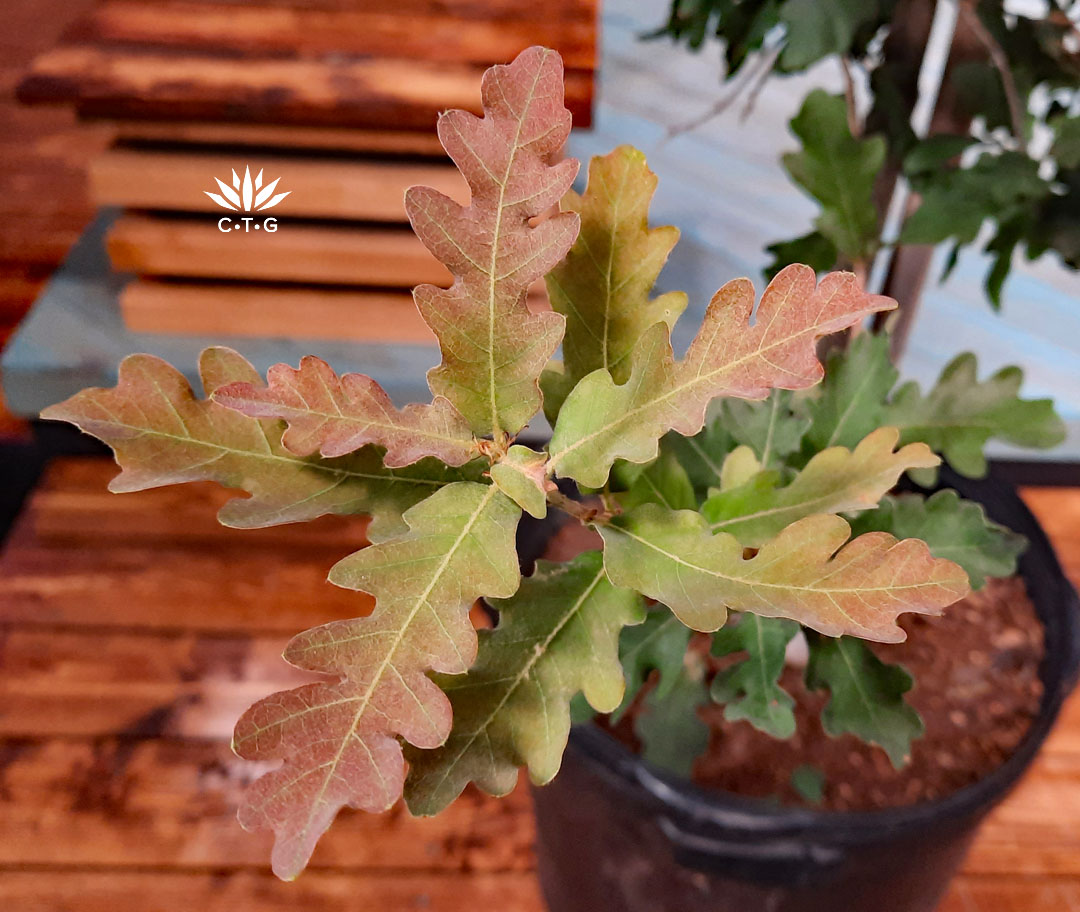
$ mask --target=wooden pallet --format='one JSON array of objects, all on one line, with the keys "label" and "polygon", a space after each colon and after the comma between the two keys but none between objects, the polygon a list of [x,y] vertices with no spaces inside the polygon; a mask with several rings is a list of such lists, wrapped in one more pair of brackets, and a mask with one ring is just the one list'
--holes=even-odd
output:
[{"label": "wooden pallet", "polygon": [[86,116],[329,126],[355,128],[431,130],[438,112],[450,107],[479,110],[479,80],[486,65],[508,61],[527,45],[542,43],[562,51],[567,61],[567,103],[579,127],[591,123],[596,37],[596,0],[557,0],[541,5],[513,0],[408,0],[366,0],[364,4],[259,2],[248,4],[203,0],[108,0],[70,29],[60,46],[38,58],[17,91],[27,103],[67,103]]},{"label": "wooden pallet", "polygon": [[[244,701],[297,680],[276,654],[295,630],[370,610],[369,598],[325,583],[328,566],[363,542],[363,525],[343,517],[326,517],[314,523],[251,531],[223,530],[211,518],[228,494],[209,484],[115,496],[104,489],[116,467],[103,458],[55,462],[0,557],[0,692],[5,693],[0,735],[4,774],[0,800],[0,908],[59,912],[172,912],[196,908],[210,912],[275,912],[309,907],[325,912],[350,912],[358,908],[447,912],[485,907],[504,912],[542,912],[532,847],[535,832],[525,789],[499,801],[470,790],[439,818],[413,820],[399,807],[384,817],[344,811],[317,848],[310,869],[294,884],[279,883],[268,873],[269,839],[244,833],[235,822],[235,806],[252,770],[230,752],[226,739],[233,717]],[[1074,698],[1035,766],[1013,795],[988,819],[939,912],[1066,912],[1080,904],[1080,699]],[[1029,489],[1024,496],[1040,516],[1076,580],[1080,581],[1080,490]]]},{"label": "wooden pallet", "polygon": [[109,230],[107,245],[113,269],[145,276],[164,276],[338,285],[374,286],[407,289],[421,282],[449,286],[452,276],[408,228],[373,228],[323,224],[287,223],[273,234],[262,230],[221,232],[214,217],[174,218],[141,214],[125,214]]}]

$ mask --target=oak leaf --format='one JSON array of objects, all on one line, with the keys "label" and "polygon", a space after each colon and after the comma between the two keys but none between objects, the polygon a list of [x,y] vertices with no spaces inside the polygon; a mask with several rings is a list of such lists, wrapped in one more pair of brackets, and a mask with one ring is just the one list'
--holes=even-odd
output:
[{"label": "oak leaf", "polygon": [[[113,447],[122,472],[108,486],[115,493],[130,492],[177,483],[208,480],[247,491],[252,497],[232,499],[223,506],[218,517],[225,526],[251,528],[308,520],[327,514],[369,514],[374,518],[369,536],[389,535],[401,527],[401,513],[450,482],[480,475],[472,465],[456,472],[433,460],[425,460],[398,472],[385,467],[375,446],[337,459],[301,458],[282,447],[282,421],[253,419],[207,399],[197,399],[184,375],[163,360],[149,355],[133,355],[121,362],[117,385],[110,389],[87,389],[41,413],[43,418],[69,421]],[[202,352],[199,369],[207,395],[229,384],[242,383],[257,387],[262,381],[252,366],[235,351],[218,346]]]},{"label": "oak leaf", "polygon": [[831,447],[817,453],[787,486],[778,486],[779,476],[774,472],[764,473],[711,496],[700,509],[713,530],[731,533],[746,547],[759,547],[791,523],[816,513],[835,513],[865,510],[875,507],[907,470],[934,467],[941,462],[924,443],[912,443],[896,450],[899,434],[896,429],[886,427],[872,431],[853,451],[843,447]]},{"label": "oak leaf", "polygon": [[456,278],[449,290],[423,284],[414,290],[416,305],[439,340],[443,363],[427,374],[432,392],[450,400],[478,434],[516,433],[540,409],[538,377],[559,344],[565,319],[555,312],[531,313],[526,305],[526,289],[562,259],[578,234],[578,216],[561,212],[531,227],[530,222],[556,204],[569,188],[579,167],[575,159],[558,160],[572,121],[564,105],[562,63],[557,52],[535,47],[523,51],[511,65],[489,68],[482,81],[483,119],[459,109],[442,114],[437,124],[440,140],[468,183],[473,198],[466,208],[428,187],[411,187],[406,194],[406,210],[416,234]]},{"label": "oak leaf", "polygon": [[395,468],[409,465],[429,455],[450,466],[461,466],[480,454],[467,422],[448,400],[439,396],[429,405],[412,404],[399,411],[379,383],[364,374],[352,373],[339,377],[325,361],[314,356],[305,356],[296,370],[285,363],[272,366],[267,373],[267,385],[244,382],[230,383],[214,392],[213,401],[252,417],[281,419],[289,423],[281,441],[288,450],[302,457],[317,452],[328,458],[346,455],[369,443],[385,447],[384,466]]},{"label": "oak leaf", "polygon": [[624,144],[606,155],[594,157],[590,162],[587,186],[582,196],[572,191],[562,200],[562,208],[579,214],[582,227],[568,256],[545,277],[552,308],[567,318],[563,347],[563,369],[571,386],[596,368],[608,369],[616,383],[624,383],[630,372],[629,356],[637,340],[653,323],[664,322],[671,328],[688,303],[685,292],[670,292],[650,299],[651,290],[680,234],[674,226],[648,228],[648,209],[657,184],[656,175],[648,168],[643,152]]},{"label": "oak leaf", "polygon": [[742,544],[732,534],[711,532],[704,517],[692,511],[671,511],[649,503],[600,530],[605,546],[605,567],[613,584],[634,589],[669,606],[684,623],[696,630],[714,631],[723,625],[729,609],[794,620],[830,636],[849,634],[884,642],[901,642],[906,636],[894,620],[903,612],[937,614],[968,592],[967,576],[957,564],[932,557],[924,542],[913,539],[899,541],[887,533],[872,532],[849,541],[850,526],[839,516],[819,513],[791,524],[747,559]]},{"label": "oak leaf", "polygon": [[871,313],[896,307],[894,300],[864,293],[854,275],[834,272],[817,284],[812,269],[795,265],[781,271],[765,290],[753,325],[748,325],[754,305],[754,287],[748,279],[733,280],[721,288],[710,303],[701,328],[682,361],[674,361],[667,325],[657,323],[641,337],[633,353],[630,379],[618,386],[606,370],[597,370],[580,381],[565,401],[551,441],[551,470],[594,488],[603,485],[615,458],[644,463],[656,457],[658,439],[670,429],[690,438],[701,430],[709,403],[718,396],[763,399],[772,388],[803,389],[820,381],[823,371],[815,353],[817,338],[850,326]]},{"label": "oak leaf", "polygon": [[276,837],[272,860],[277,876],[291,880],[304,868],[317,841],[343,805],[379,813],[400,798],[406,769],[398,736],[419,747],[435,748],[445,741],[451,729],[451,704],[427,674],[431,671],[462,675],[476,657],[477,641],[468,613],[477,597],[510,597],[518,588],[519,574],[514,542],[520,510],[493,486],[462,482],[444,488],[404,514],[410,531],[362,550],[340,561],[330,573],[332,583],[373,594],[377,604],[369,617],[333,622],[300,634],[290,642],[283,657],[295,667],[340,677],[338,681],[314,683],[267,697],[250,708],[237,723],[232,747],[243,759],[285,762],[249,787],[239,813],[240,823],[249,830],[270,829]]},{"label": "oak leaf", "polygon": [[410,750],[406,798],[413,814],[437,814],[457,797],[468,782],[474,782],[488,794],[505,795],[516,785],[519,766],[527,766],[532,782],[544,785],[558,773],[570,726],[570,699],[581,690],[594,710],[608,713],[619,705],[625,688],[617,651],[620,629],[644,620],[644,602],[636,592],[614,588],[605,576],[600,552],[589,550],[565,565],[541,561],[514,598],[494,605],[501,615],[496,629],[481,632],[477,662],[465,676],[439,679],[453,705],[454,725],[447,742],[435,750]]}]

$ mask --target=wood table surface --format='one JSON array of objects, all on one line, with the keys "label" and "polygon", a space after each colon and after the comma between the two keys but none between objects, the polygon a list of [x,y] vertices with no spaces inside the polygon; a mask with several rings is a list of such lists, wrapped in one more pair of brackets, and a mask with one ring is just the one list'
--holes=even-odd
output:
[{"label": "wood table surface", "polygon": [[[106,459],[82,457],[53,462],[0,553],[0,909],[22,912],[230,912],[489,909],[493,912],[542,912],[534,870],[532,814],[524,788],[500,802],[471,791],[437,819],[413,820],[399,807],[381,817],[345,811],[318,847],[308,871],[292,884],[279,883],[268,871],[269,838],[244,833],[234,819],[238,795],[257,771],[231,754],[227,741],[234,719],[250,702],[299,678],[278,656],[288,636],[308,626],[366,611],[366,597],[325,584],[326,569],[365,540],[363,522],[334,516],[307,525],[243,532],[220,528],[213,515],[227,493],[206,484],[117,496],[104,489],[116,468]],[[947,912],[1067,912],[1080,909],[1080,699],[1074,697],[1035,766],[1011,797],[991,816],[942,907]],[[1074,582],[1080,581],[1080,489],[1028,488],[1023,495],[1044,524]]]}]

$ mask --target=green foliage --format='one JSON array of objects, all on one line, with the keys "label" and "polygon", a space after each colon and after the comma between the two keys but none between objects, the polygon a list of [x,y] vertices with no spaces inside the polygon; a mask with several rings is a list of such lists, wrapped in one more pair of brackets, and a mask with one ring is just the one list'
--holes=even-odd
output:
[{"label": "green foliage", "polygon": [[513,445],[501,459],[491,467],[491,477],[494,484],[523,510],[536,518],[544,518],[547,513],[547,493],[551,484],[546,475],[546,455],[520,445]]},{"label": "green foliage", "polygon": [[825,776],[823,771],[813,765],[805,764],[798,767],[793,771],[790,779],[792,787],[802,799],[812,805],[818,805],[822,803],[824,796]]},{"label": "green foliage", "polygon": [[[1080,269],[1080,132],[1076,114],[1080,93],[1080,59],[1069,43],[1075,41],[1075,12],[1052,2],[1040,16],[1032,17],[993,0],[961,5],[953,51],[939,96],[935,122],[947,123],[952,131],[918,140],[910,124],[918,95],[918,70],[927,38],[920,16],[892,0],[671,0],[669,20],[656,32],[698,50],[713,36],[722,44],[732,92],[756,93],[764,74],[798,73],[825,61],[867,74],[872,110],[853,138],[847,121],[860,117],[856,107],[812,89],[792,126],[803,148],[784,158],[793,179],[823,205],[816,231],[770,245],[769,277],[790,262],[804,262],[823,272],[839,262],[865,263],[878,246],[895,242],[883,234],[883,202],[890,194],[901,162],[923,200],[904,226],[900,243],[951,243],[950,266],[988,223],[992,229],[984,250],[993,257],[984,285],[989,302],[999,308],[1014,252],[1023,247],[1032,260],[1052,250],[1072,269]],[[734,79],[750,59],[754,78]],[[1051,131],[1055,139],[1048,150],[1038,135]],[[878,208],[870,204],[870,186],[874,186]]]},{"label": "green foliage", "polygon": [[794,702],[790,695],[779,685],[787,644],[799,632],[799,625],[791,621],[745,614],[714,633],[712,651],[718,658],[745,651],[746,657],[717,674],[713,680],[710,691],[713,701],[726,704],[724,716],[729,721],[747,720],[756,728],[778,739],[785,739],[794,734],[796,726],[793,710]]},{"label": "green foliage", "polygon": [[662,692],[658,689],[649,692],[645,697],[643,711],[635,720],[635,733],[642,744],[642,755],[647,762],[680,776],[690,776],[694,762],[707,748],[709,735],[707,727],[698,715],[698,710],[709,702],[708,688],[705,683],[703,663],[700,657],[690,655],[668,689]]},{"label": "green foliage", "polygon": [[1065,440],[1064,424],[1054,411],[1051,399],[1024,400],[1017,396],[1024,376],[1018,367],[1004,367],[984,381],[977,380],[977,362],[974,354],[966,353],[957,357],[947,365],[934,387],[924,395],[914,380],[900,387],[883,413],[883,422],[901,429],[901,442],[923,441],[942,455],[956,471],[969,477],[982,477],[987,469],[983,448],[988,440],[995,438],[1023,447],[1046,448],[1055,446]]},{"label": "green foliage", "polygon": [[684,664],[691,631],[661,605],[649,610],[643,625],[624,628],[619,645],[619,654],[625,677],[626,689],[622,703],[612,715],[612,721],[617,722],[626,711],[651,672],[656,671],[658,675],[654,699],[662,702],[667,698],[684,672]]},{"label": "green foliage", "polygon": [[579,382],[563,404],[550,446],[552,469],[589,487],[600,487],[607,479],[612,463],[619,458],[632,462],[646,462],[656,457],[659,438],[671,429],[687,437],[698,433],[704,425],[707,406],[716,397],[764,398],[771,388],[802,389],[820,381],[822,370],[814,348],[820,336],[843,329],[873,313],[896,305],[889,299],[864,293],[852,275],[832,273],[815,286],[814,273],[806,267],[792,265],[776,276],[763,293],[753,326],[747,325],[755,304],[752,283],[742,278],[728,283],[712,298],[700,330],[682,361],[674,361],[667,325],[658,322],[640,338],[633,352],[631,375],[624,385],[616,385],[609,372],[598,369]]},{"label": "green foliage", "polygon": [[[815,222],[816,230],[850,263],[868,263],[878,247],[878,216],[873,201],[874,182],[886,158],[886,143],[880,136],[857,138],[851,135],[845,100],[817,88],[809,94],[797,116],[791,122],[792,131],[802,142],[802,151],[783,154],[782,161],[791,178],[822,205],[822,212]],[[801,248],[789,248],[789,252],[800,252]],[[822,6],[812,2],[805,6]]]},{"label": "green foliage", "polygon": [[911,741],[923,733],[923,725],[918,713],[904,701],[904,695],[912,688],[913,680],[901,666],[884,664],[861,640],[850,637],[835,638],[810,636],[810,659],[806,671],[806,681],[809,689],[827,689],[831,698],[822,713],[822,722],[826,733],[834,737],[847,732],[883,748],[896,768],[901,768],[909,757]]},{"label": "green foliage", "polygon": [[713,494],[700,508],[713,532],[726,532],[734,535],[743,546],[760,547],[797,520],[819,513],[845,513],[873,508],[909,469],[936,467],[940,461],[924,443],[912,443],[894,452],[899,435],[894,428],[884,427],[872,432],[853,451],[839,446],[819,451],[787,486],[778,486],[779,478],[776,472],[761,472],[739,485]]},{"label": "green foliage", "polygon": [[887,532],[899,538],[917,538],[925,541],[935,556],[951,560],[966,571],[973,589],[981,589],[989,577],[1006,577],[1016,573],[1017,561],[1027,544],[1025,538],[988,519],[982,506],[975,502],[961,499],[954,490],[942,490],[928,497],[916,493],[885,497],[877,509],[862,514],[851,523],[858,534],[873,531]]},{"label": "green foliage", "polygon": [[816,396],[808,400],[807,409],[812,419],[806,435],[807,450],[810,454],[829,447],[838,446],[852,447],[881,425],[884,407],[899,375],[889,358],[889,340],[885,334],[861,333],[853,338],[846,350],[835,352],[829,356],[825,377]]},{"label": "green foliage", "polygon": [[618,651],[620,629],[644,620],[642,598],[632,591],[616,589],[607,581],[599,552],[586,552],[567,565],[541,561],[513,598],[496,606],[501,620],[495,630],[481,631],[477,660],[465,675],[440,680],[453,706],[454,726],[444,744],[433,750],[409,750],[410,769],[405,794],[411,812],[430,816],[450,804],[470,780],[492,795],[505,795],[516,785],[519,765],[528,768],[533,783],[544,784],[557,774],[570,727],[569,699],[580,690],[594,711],[611,712],[622,702],[624,686]]},{"label": "green foliage", "polygon": [[799,450],[803,436],[809,425],[809,419],[801,405],[797,404],[790,390],[775,388],[763,402],[730,399],[722,402],[722,424],[736,442],[750,447],[765,469],[780,467],[791,455]]}]

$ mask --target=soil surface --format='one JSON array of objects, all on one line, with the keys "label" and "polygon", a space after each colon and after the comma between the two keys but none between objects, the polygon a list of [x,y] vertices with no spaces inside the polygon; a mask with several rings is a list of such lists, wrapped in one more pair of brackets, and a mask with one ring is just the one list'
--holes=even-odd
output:
[{"label": "soil surface", "polygon": [[[906,615],[899,620],[909,637],[903,644],[870,644],[883,661],[902,664],[916,680],[907,700],[923,717],[926,733],[913,743],[910,764],[896,771],[883,751],[847,734],[834,739],[825,734],[818,719],[828,694],[806,691],[800,668],[786,667],[782,683],[796,701],[797,732],[790,740],[779,741],[753,728],[749,723],[724,721],[722,706],[707,706],[700,713],[711,729],[710,748],[695,766],[694,780],[702,786],[799,805],[807,804],[790,784],[793,771],[809,763],[825,775],[822,809],[851,810],[901,806],[936,799],[984,777],[1013,754],[1038,712],[1043,690],[1037,671],[1044,652],[1043,627],[1019,577],[989,581],[984,588],[945,610],[941,617]],[[583,537],[568,530],[553,541],[548,555],[564,561],[583,548]],[[631,708],[613,733],[635,749]]]}]

